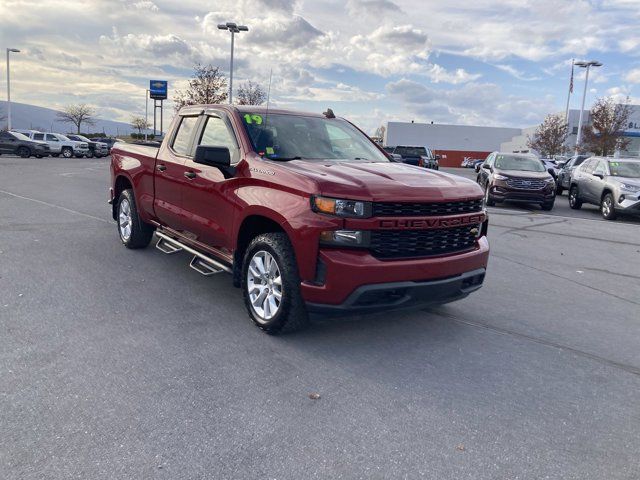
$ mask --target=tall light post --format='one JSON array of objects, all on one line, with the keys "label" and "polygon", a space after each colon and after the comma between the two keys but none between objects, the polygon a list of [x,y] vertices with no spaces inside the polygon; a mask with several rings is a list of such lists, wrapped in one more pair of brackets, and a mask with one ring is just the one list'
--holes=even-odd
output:
[{"label": "tall light post", "polygon": [[7,129],[11,130],[12,126],[11,121],[11,109],[10,86],[10,53],[19,53],[20,51],[19,49],[11,48],[6,48],[6,59],[7,81]]},{"label": "tall light post", "polygon": [[149,88],[144,91],[146,92],[145,105],[145,133],[144,140],[147,141],[148,137],[148,101],[150,93]]},{"label": "tall light post", "polygon": [[575,152],[577,155],[581,139],[583,116],[586,95],[587,87],[589,76],[590,67],[599,67],[603,65],[601,62],[595,61],[581,61],[579,62],[575,62],[575,65],[582,68],[586,68],[586,74],[581,107],[579,117],[579,122],[577,135],[575,148]]},{"label": "tall light post", "polygon": [[234,48],[234,38],[235,34],[244,31],[248,31],[248,27],[243,25],[238,25],[232,22],[228,22],[225,24],[219,24],[218,29],[224,30],[228,30],[231,34],[231,49],[230,64],[229,87],[229,104],[232,104],[233,80],[233,70]]}]

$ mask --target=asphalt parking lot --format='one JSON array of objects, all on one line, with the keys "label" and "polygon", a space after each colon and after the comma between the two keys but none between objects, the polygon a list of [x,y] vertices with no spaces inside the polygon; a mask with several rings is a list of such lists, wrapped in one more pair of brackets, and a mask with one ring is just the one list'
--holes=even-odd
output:
[{"label": "asphalt parking lot", "polygon": [[572,212],[560,197],[552,214],[522,207],[490,208],[491,260],[484,288],[463,301],[425,311],[315,321],[308,331],[274,338],[260,332],[248,319],[240,293],[226,276],[203,277],[188,267],[186,255],[165,256],[153,248],[132,252],[121,245],[107,205],[108,159],[23,159],[0,156],[0,477],[10,479],[195,479],[299,479],[303,478],[386,479],[640,479],[640,225],[637,221],[605,222],[594,207]]}]

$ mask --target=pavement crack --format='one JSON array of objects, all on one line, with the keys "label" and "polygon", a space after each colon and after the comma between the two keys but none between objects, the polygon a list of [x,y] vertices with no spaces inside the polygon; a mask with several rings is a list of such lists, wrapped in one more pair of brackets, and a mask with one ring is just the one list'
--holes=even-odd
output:
[{"label": "pavement crack", "polygon": [[554,348],[574,354],[597,362],[635,375],[640,377],[640,368],[638,367],[613,360],[559,343],[501,327],[496,326],[475,320],[462,319],[454,315],[448,313],[435,310],[427,310],[425,311],[454,321],[461,324],[491,331],[499,334],[518,338],[542,345]]},{"label": "pavement crack", "polygon": [[640,306],[640,302],[635,301],[615,294],[581,282],[579,282],[571,278],[560,275],[547,270],[536,267],[502,256],[496,254],[492,254],[491,257],[494,258],[498,258],[525,267],[565,280],[584,287],[629,303]]}]

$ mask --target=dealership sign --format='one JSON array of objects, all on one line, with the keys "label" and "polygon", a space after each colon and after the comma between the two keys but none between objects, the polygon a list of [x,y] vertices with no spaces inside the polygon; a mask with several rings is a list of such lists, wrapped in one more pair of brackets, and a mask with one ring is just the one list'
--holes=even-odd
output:
[{"label": "dealership sign", "polygon": [[149,89],[150,93],[150,98],[153,99],[162,100],[167,99],[167,86],[168,82],[159,80],[151,80]]}]

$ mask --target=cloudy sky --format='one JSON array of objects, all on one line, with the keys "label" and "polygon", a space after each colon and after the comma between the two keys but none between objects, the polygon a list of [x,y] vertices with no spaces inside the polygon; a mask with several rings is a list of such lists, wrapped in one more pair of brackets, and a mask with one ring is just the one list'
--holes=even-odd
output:
[{"label": "cloudy sky", "polygon": [[[168,79],[170,89],[183,88],[195,62],[212,63],[228,71],[230,34],[217,30],[216,25],[230,20],[249,25],[250,31],[237,37],[235,83],[249,78],[266,86],[273,69],[272,105],[320,112],[330,105],[337,114],[351,118],[370,132],[389,119],[504,126],[527,126],[539,122],[547,113],[564,110],[571,59],[597,59],[606,64],[591,75],[587,104],[602,95],[629,96],[640,104],[640,0],[474,0],[166,0],[0,0],[0,45],[23,50],[12,56],[12,100],[54,108],[83,101],[97,107],[102,118],[127,121],[132,114],[144,114],[144,91],[150,79]],[[572,106],[578,109],[583,83],[583,73],[577,72]],[[2,100],[5,94],[5,67],[2,61]]]}]

